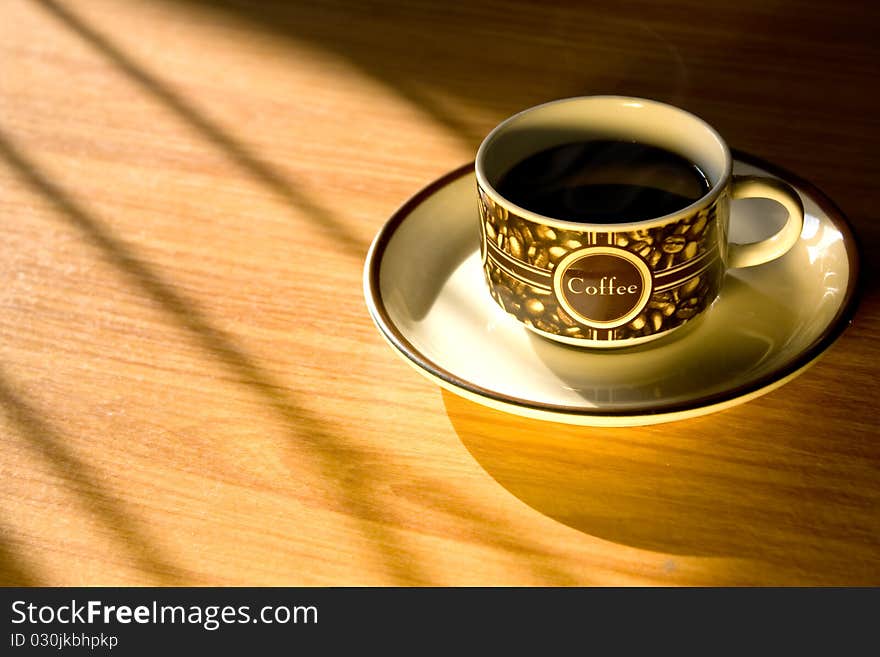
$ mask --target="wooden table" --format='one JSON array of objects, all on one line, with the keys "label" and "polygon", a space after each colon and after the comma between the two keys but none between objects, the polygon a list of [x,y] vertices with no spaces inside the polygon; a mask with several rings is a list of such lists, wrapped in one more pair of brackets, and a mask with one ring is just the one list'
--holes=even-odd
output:
[{"label": "wooden table", "polygon": [[[0,298],[0,582],[47,585],[617,585],[880,584],[880,434],[877,423],[880,302],[877,286],[879,156],[877,11],[873,2],[629,2],[508,3],[211,2],[192,0],[6,0],[0,8],[0,203],[3,229]],[[540,423],[492,411],[439,390],[394,356],[369,321],[360,276],[368,243],[397,206],[429,182],[471,159],[482,136],[504,116],[549,99],[597,92],[649,96],[685,107],[713,123],[732,145],[789,169],[823,189],[851,219],[864,256],[864,295],[853,324],[815,367],[774,393],[734,409],[693,420],[636,429],[586,429]]]}]

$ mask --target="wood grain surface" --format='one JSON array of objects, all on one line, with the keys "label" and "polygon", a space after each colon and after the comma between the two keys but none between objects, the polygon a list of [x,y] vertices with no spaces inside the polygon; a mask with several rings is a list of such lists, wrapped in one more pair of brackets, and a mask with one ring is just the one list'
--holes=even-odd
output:
[{"label": "wood grain surface", "polygon": [[[774,1],[588,2],[214,2],[191,0],[5,0],[0,7],[0,445],[0,583],[34,585],[880,585],[880,434],[877,422],[880,304],[877,283],[880,154],[878,13],[873,2]],[[678,104],[713,123],[732,145],[797,173],[827,193],[854,224],[864,259],[862,302],[852,325],[816,366],[781,389],[746,405],[703,418],[639,429],[587,429],[530,421],[493,411],[441,391],[393,355],[368,319],[360,284],[368,243],[395,208],[429,182],[471,159],[483,135],[514,111],[551,99],[591,93],[634,94]]]}]

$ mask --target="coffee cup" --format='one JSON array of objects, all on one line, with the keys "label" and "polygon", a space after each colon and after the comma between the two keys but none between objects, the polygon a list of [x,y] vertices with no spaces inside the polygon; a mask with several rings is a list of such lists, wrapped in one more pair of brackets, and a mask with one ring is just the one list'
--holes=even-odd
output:
[{"label": "coffee cup", "polygon": [[[546,338],[581,347],[607,348],[631,346],[663,337],[704,314],[718,296],[726,272],[732,268],[759,266],[782,256],[798,241],[803,224],[803,206],[796,191],[774,178],[733,175],[730,150],[718,132],[700,118],[680,108],[648,99],[614,96],[586,96],[554,101],[520,112],[498,125],[482,142],[475,161],[480,219],[480,251],[489,293],[497,304],[528,328]],[[772,236],[754,243],[738,244],[728,241],[731,200],[763,197],[780,203],[788,213],[784,224]]]}]

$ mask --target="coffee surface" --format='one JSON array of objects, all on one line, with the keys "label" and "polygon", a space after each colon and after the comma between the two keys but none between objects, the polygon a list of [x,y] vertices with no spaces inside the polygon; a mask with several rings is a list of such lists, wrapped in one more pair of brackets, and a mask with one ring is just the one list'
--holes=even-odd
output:
[{"label": "coffee surface", "polygon": [[540,151],[520,161],[503,174],[495,186],[500,194],[520,207],[551,218],[586,223],[616,223],[638,221],[659,217],[683,209],[703,196],[709,189],[709,183],[699,167],[682,156],[654,146],[633,142],[609,140],[592,140],[563,144]]}]

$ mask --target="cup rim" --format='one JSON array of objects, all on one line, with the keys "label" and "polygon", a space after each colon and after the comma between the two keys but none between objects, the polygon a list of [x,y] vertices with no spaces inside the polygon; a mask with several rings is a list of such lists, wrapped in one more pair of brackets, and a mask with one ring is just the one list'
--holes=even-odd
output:
[{"label": "cup rim", "polygon": [[[610,232],[625,231],[667,224],[685,217],[713,204],[727,186],[732,174],[732,157],[728,145],[717,131],[702,118],[680,107],[651,99],[632,96],[612,95],[588,95],[558,99],[530,107],[514,114],[501,122],[486,135],[477,151],[474,168],[479,189],[495,202],[523,218],[533,222],[567,230],[582,230],[598,232]],[[499,193],[489,182],[483,170],[483,164],[488,148],[495,137],[525,115],[556,104],[584,102],[597,101],[640,104],[666,108],[685,115],[702,127],[721,147],[724,159],[724,172],[706,193],[694,202],[675,212],[638,221],[603,223],[580,222],[554,218],[531,211],[514,203]]]}]

